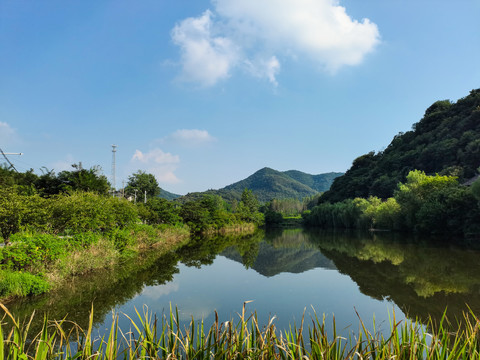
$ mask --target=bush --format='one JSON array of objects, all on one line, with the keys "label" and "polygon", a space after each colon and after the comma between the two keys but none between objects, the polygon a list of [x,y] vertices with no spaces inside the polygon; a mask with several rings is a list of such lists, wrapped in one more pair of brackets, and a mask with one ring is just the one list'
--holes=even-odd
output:
[{"label": "bush", "polygon": [[390,198],[383,202],[377,207],[374,218],[374,227],[376,228],[385,229],[400,230],[402,226],[401,213],[401,207],[394,198]]},{"label": "bush", "polygon": [[19,296],[37,295],[46,292],[50,289],[50,286],[46,280],[40,276],[21,272],[14,272],[7,270],[0,270],[0,297],[13,296]]},{"label": "bush", "polygon": [[140,216],[142,220],[148,224],[175,224],[181,222],[181,218],[178,211],[173,203],[165,199],[159,198],[152,198],[147,201],[146,205],[141,204],[139,205],[141,209]]},{"label": "bush", "polygon": [[23,201],[24,196],[18,195],[14,187],[8,188],[0,188],[0,233],[6,243],[9,241],[10,236],[20,230],[22,217],[25,210],[25,207]]},{"label": "bush", "polygon": [[116,228],[118,229],[114,229],[108,233],[108,237],[113,243],[116,250],[123,251],[128,246],[134,244],[136,239],[135,238],[131,230],[129,229],[120,229]]},{"label": "bush", "polygon": [[111,198],[89,193],[77,192],[69,195],[59,195],[54,198],[51,203],[51,213],[53,228],[56,232],[76,233],[80,232],[97,231],[109,231],[117,227],[123,228],[136,222],[138,213],[134,205],[123,199]]},{"label": "bush", "polygon": [[99,243],[97,242],[101,239],[101,235],[97,233],[91,232],[86,232],[82,233],[76,234],[69,238],[69,243],[70,243],[72,247],[84,248],[84,249],[88,248],[94,244]]},{"label": "bush", "polygon": [[5,268],[12,270],[34,270],[42,269],[49,266],[55,261],[67,253],[69,245],[67,240],[54,235],[44,234],[17,233],[11,236],[12,245],[1,248],[1,254],[0,259]]}]

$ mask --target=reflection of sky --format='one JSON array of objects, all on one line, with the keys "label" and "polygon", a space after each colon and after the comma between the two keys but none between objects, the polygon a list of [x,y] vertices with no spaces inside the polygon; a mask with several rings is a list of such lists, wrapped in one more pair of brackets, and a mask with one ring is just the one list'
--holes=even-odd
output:
[{"label": "reflection of sky", "polygon": [[[247,307],[247,315],[256,310],[261,324],[267,324],[270,317],[276,316],[275,323],[277,328],[286,329],[294,322],[299,325],[304,310],[308,321],[315,310],[320,318],[324,312],[327,317],[327,327],[331,325],[332,316],[335,315],[338,330],[351,326],[352,331],[358,329],[358,320],[355,309],[367,325],[371,325],[374,313],[377,326],[380,325],[382,329],[388,329],[389,323],[388,317],[394,307],[397,319],[403,319],[404,315],[392,302],[376,300],[362,294],[355,283],[347,276],[336,271],[317,268],[299,274],[283,273],[268,278],[261,275],[252,269],[245,269],[241,264],[218,255],[213,264],[198,269],[179,264],[180,272],[174,276],[173,281],[163,285],[145,287],[141,293],[117,310],[132,317],[136,307],[141,313],[144,306],[159,316],[168,312],[171,304],[174,310],[177,305],[180,319],[186,326],[192,317],[196,320],[204,319],[207,327],[214,321],[214,311],[218,312],[221,321],[234,320],[238,319],[237,313],[241,313],[244,300],[254,300]],[[126,318],[120,320],[120,326],[129,326]]]},{"label": "reflection of sky", "polygon": [[146,298],[148,298],[154,300],[158,300],[162,297],[174,292],[178,291],[179,287],[179,285],[174,281],[173,281],[166,284],[146,287],[139,296]]}]

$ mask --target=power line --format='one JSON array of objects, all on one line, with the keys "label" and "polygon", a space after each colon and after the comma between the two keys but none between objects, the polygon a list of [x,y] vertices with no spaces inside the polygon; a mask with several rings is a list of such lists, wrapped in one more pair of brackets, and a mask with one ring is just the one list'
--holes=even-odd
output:
[{"label": "power line", "polygon": [[18,173],[18,171],[15,167],[7,157],[6,155],[23,155],[23,153],[5,153],[0,147],[0,151],[3,156],[7,162],[10,166],[9,169],[11,168],[16,172]]}]

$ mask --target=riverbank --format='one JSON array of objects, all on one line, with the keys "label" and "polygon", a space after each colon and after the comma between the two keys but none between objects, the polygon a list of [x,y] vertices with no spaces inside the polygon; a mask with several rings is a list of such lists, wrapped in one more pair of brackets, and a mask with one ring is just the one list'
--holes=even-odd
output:
[{"label": "riverbank", "polygon": [[151,251],[160,254],[175,250],[190,239],[190,232],[188,227],[184,225],[174,225],[153,226],[138,224],[134,226],[101,234],[89,232],[68,236],[62,236],[47,234],[22,232],[12,236],[12,244],[1,248],[0,255],[3,265],[0,269],[0,298],[3,303],[16,298],[44,293],[56,289],[75,277],[103,269],[112,269],[121,263],[134,260]]},{"label": "riverbank", "polygon": [[[128,264],[133,264],[137,268],[142,268],[164,255],[175,251],[190,243],[194,237],[198,241],[197,236],[193,236],[189,227],[185,224],[169,225],[154,225],[136,224],[136,225],[102,234],[90,232],[67,236],[62,236],[49,234],[20,232],[12,236],[11,244],[0,249],[0,260],[3,265],[0,268],[0,301],[6,303],[20,298],[54,291],[60,288],[64,289],[66,285],[75,283],[75,278],[81,278],[88,274],[102,272],[102,278],[111,277],[105,273],[116,271],[124,271]],[[203,232],[203,236],[232,235],[251,236],[257,229],[257,225],[250,223],[236,223],[217,229],[210,229]]]}]

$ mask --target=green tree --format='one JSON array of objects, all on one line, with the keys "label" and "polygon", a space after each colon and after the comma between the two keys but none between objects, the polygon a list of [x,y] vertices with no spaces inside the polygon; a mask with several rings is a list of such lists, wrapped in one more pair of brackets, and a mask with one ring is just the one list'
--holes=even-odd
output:
[{"label": "green tree", "polygon": [[91,192],[99,194],[107,195],[110,189],[110,185],[106,177],[101,174],[101,169],[99,166],[95,166],[89,169],[83,169],[80,165],[74,164],[71,166],[76,170],[70,171],[63,171],[58,174],[57,179],[60,181],[62,190],[67,191],[75,191],[77,190]]},{"label": "green tree", "polygon": [[155,197],[155,198],[149,198],[145,206],[147,211],[144,215],[140,214],[140,217],[148,224],[175,224],[181,221],[178,210],[172,202],[162,198]]},{"label": "green tree", "polygon": [[137,195],[137,199],[143,199],[146,191],[147,199],[151,198],[156,197],[160,194],[161,189],[154,175],[147,173],[140,170],[130,176],[126,187],[125,192],[127,196],[133,196]]},{"label": "green tree", "polygon": [[55,174],[54,170],[49,170],[45,167],[41,168],[42,173],[35,182],[35,186],[39,194],[44,197],[49,197],[53,195],[59,194],[62,190],[62,182]]},{"label": "green tree", "polygon": [[237,215],[239,219],[244,221],[251,222],[258,224],[263,221],[263,215],[259,211],[259,204],[257,198],[250,189],[244,189],[243,194],[242,192],[241,200],[238,206],[237,211]]},{"label": "green tree", "polygon": [[455,177],[435,175],[436,176],[427,176],[424,171],[415,170],[408,173],[406,183],[400,183],[394,197],[397,202],[400,206],[405,220],[406,226],[410,229],[415,230],[417,223],[417,215],[424,204],[426,204],[440,192],[448,191],[459,185]]},{"label": "green tree", "polygon": [[17,193],[14,187],[7,188],[0,188],[0,233],[5,243],[8,243],[10,236],[20,230],[21,222],[25,208],[22,196]]},{"label": "green tree", "polygon": [[189,201],[184,204],[183,205],[180,211],[180,215],[183,219],[185,223],[189,226],[192,232],[201,232],[209,228],[210,220],[210,215],[208,209],[204,207],[200,200],[195,200],[193,201]]}]

